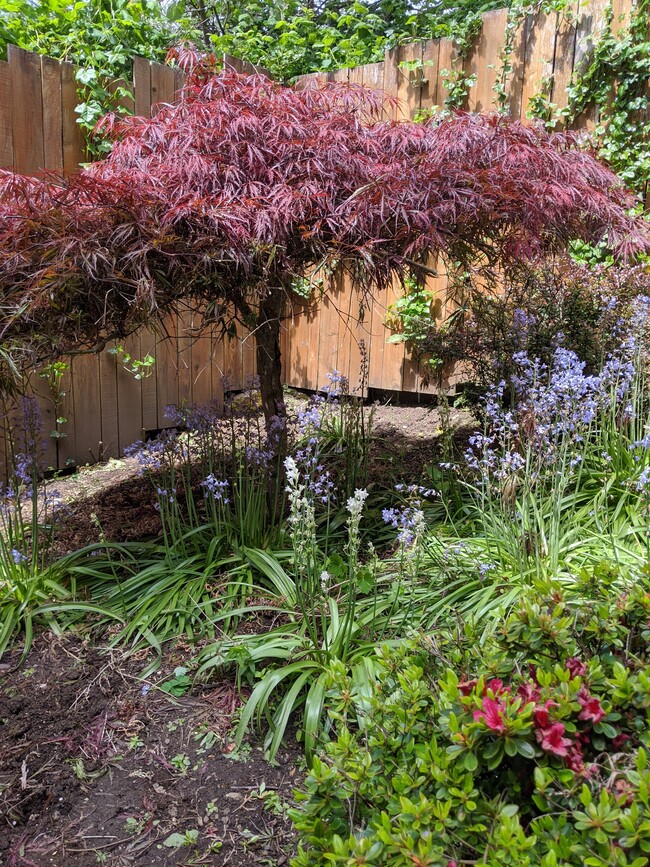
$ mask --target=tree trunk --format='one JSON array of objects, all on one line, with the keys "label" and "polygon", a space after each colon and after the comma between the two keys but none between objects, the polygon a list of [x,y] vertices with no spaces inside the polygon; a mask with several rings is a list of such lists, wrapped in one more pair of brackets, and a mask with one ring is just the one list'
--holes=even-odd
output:
[{"label": "tree trunk", "polygon": [[260,302],[255,333],[256,345],[257,373],[259,377],[261,400],[267,431],[272,441],[276,438],[280,456],[286,452],[286,410],[282,387],[281,375],[280,326],[284,295],[280,288],[272,289],[268,296]]}]

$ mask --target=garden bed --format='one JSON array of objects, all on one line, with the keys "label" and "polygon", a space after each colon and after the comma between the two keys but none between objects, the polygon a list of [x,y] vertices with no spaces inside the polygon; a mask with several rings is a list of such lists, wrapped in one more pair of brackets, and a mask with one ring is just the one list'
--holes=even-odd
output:
[{"label": "garden bed", "polygon": [[248,741],[237,751],[227,736],[241,701],[233,684],[227,680],[174,697],[155,686],[173,678],[173,669],[187,660],[188,651],[179,646],[168,656],[152,682],[139,679],[146,658],[141,654],[130,657],[70,634],[58,639],[46,633],[39,636],[25,665],[15,670],[16,656],[9,656],[0,671],[0,811],[3,817],[0,838],[0,862],[7,865],[147,865],[287,865],[295,843],[284,807],[300,777],[300,750],[290,745],[282,749],[273,765],[265,762],[259,746]]}]

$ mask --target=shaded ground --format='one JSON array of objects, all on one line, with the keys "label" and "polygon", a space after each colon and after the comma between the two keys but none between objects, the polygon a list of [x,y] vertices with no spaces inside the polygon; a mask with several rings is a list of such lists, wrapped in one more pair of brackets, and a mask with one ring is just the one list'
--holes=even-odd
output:
[{"label": "shaded ground", "polygon": [[[108,867],[206,864],[211,865],[286,865],[293,848],[292,832],[284,810],[299,779],[297,750],[283,749],[273,767],[264,760],[259,747],[246,745],[237,753],[227,736],[240,701],[232,683],[222,682],[174,699],[150,682],[144,683],[136,676],[145,663],[141,656],[126,660],[121,652],[104,653],[71,635],[59,640],[46,633],[39,638],[25,666],[13,672],[11,657],[0,671],[0,863],[5,867],[23,865],[79,867],[105,863]],[[169,680],[183,658],[178,652],[155,677],[157,685]]]}]

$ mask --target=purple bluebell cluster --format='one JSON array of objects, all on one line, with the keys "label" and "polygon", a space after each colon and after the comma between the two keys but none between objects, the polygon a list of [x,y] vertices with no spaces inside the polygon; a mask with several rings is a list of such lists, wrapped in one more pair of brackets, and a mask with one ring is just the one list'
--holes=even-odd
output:
[{"label": "purple bluebell cluster", "polygon": [[293,458],[308,492],[312,498],[326,505],[334,499],[334,483],[329,472],[320,461],[317,451],[317,437],[310,437],[306,444],[295,452]]},{"label": "purple bluebell cluster", "polygon": [[650,494],[650,465],[642,471],[637,479],[636,478],[635,489],[639,492],[645,494]]},{"label": "purple bluebell cluster", "polygon": [[325,402],[325,398],[321,395],[313,395],[305,407],[298,410],[297,417],[297,429],[299,436],[305,436],[311,432],[319,429],[321,425]]},{"label": "purple bluebell cluster", "polygon": [[335,369],[332,373],[328,373],[326,376],[327,384],[320,389],[327,394],[331,398],[336,398],[349,393],[349,379]]},{"label": "purple bluebell cluster", "polygon": [[382,515],[383,521],[398,530],[397,538],[398,544],[404,548],[410,548],[414,543],[420,539],[425,529],[424,515],[419,504],[416,500],[413,504],[400,509],[396,508],[384,509]]},{"label": "purple bluebell cluster", "polygon": [[230,483],[226,480],[219,480],[213,474],[209,474],[200,484],[204,489],[204,496],[206,499],[210,497],[216,501],[225,504],[229,503],[228,491]]},{"label": "purple bluebell cluster", "polygon": [[15,548],[12,548],[11,553],[12,559],[15,565],[19,565],[27,561],[27,556],[19,550]]},{"label": "purple bluebell cluster", "polygon": [[180,459],[187,456],[187,445],[180,440],[176,428],[171,428],[163,431],[154,439],[145,442],[137,441],[124,449],[124,456],[129,457],[134,457],[138,460],[140,476],[146,473],[154,473],[166,466],[168,461]]},{"label": "purple bluebell cluster", "polygon": [[401,483],[395,485],[395,490],[404,495],[410,497],[417,496],[421,496],[429,499],[437,497],[440,493],[438,491],[432,488],[427,488],[423,486],[415,484],[408,485]]},{"label": "purple bluebell cluster", "polygon": [[630,398],[635,371],[634,360],[631,356],[635,343],[631,337],[623,343],[620,355],[608,358],[599,375],[586,375],[584,364],[574,352],[560,346],[555,351],[550,369],[536,358],[531,360],[524,351],[512,356],[519,370],[510,381],[517,398],[514,411],[504,409],[502,400],[506,382],[501,382],[488,393],[485,405],[487,432],[472,435],[466,458],[469,467],[485,476],[504,479],[523,469],[527,463],[523,452],[532,446],[536,465],[552,466],[556,463],[560,447],[568,454],[570,467],[577,467],[582,459],[579,449],[589,431],[604,412],[614,411],[622,421],[628,420],[635,414]]},{"label": "purple bluebell cluster", "polygon": [[512,331],[512,335],[516,345],[523,347],[526,345],[531,328],[533,328],[536,322],[536,317],[522,308],[517,307],[513,312]]}]

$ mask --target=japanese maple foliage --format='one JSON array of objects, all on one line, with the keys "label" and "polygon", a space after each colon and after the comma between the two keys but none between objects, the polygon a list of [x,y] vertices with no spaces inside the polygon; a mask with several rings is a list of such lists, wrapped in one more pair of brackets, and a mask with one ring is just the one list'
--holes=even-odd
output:
[{"label": "japanese maple foliage", "polygon": [[465,262],[480,254],[506,263],[533,258],[574,238],[598,241],[604,234],[623,257],[650,246],[648,226],[626,215],[634,199],[607,168],[578,146],[572,134],[551,134],[497,117],[460,114],[448,120],[423,124],[385,120],[383,96],[359,87],[331,85],[319,89],[293,90],[263,77],[216,71],[214,60],[183,49],[175,54],[188,80],[175,105],[166,105],[152,119],[106,117],[101,128],[116,140],[110,156],[63,181],[0,173],[0,299],[4,312],[1,336],[6,342],[42,346],[51,356],[122,336],[186,299],[204,305],[207,317],[223,322],[234,314],[255,332],[263,405],[267,419],[283,411],[280,378],[279,328],[283,307],[294,280],[313,266],[326,265],[329,274],[343,269],[365,290],[384,285],[434,252]]}]

